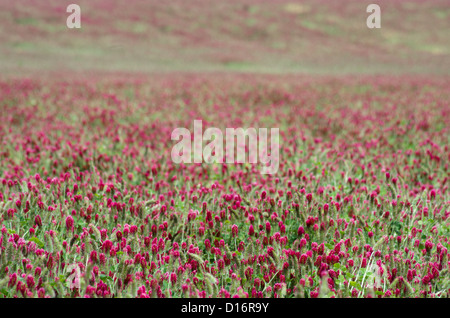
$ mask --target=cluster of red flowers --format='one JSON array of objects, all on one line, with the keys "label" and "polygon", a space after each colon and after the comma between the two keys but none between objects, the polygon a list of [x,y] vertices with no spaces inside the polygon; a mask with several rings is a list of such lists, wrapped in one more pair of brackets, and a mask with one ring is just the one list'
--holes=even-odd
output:
[{"label": "cluster of red flowers", "polygon": [[[449,144],[449,84],[445,79],[376,77],[368,78],[310,78],[291,76],[229,76],[172,75],[155,78],[96,78],[71,82],[58,82],[51,80],[10,80],[0,82],[1,112],[0,142],[0,297],[441,297],[449,295],[450,284],[448,251],[450,234],[448,182]],[[189,127],[198,117],[213,127],[276,127],[280,129],[280,169],[275,175],[263,175],[255,164],[176,164],[171,161],[171,131],[177,127]]]}]

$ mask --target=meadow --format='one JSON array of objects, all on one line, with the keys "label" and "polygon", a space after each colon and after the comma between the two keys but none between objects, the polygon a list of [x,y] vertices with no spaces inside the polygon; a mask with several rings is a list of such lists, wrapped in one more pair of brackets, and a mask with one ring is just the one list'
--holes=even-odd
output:
[{"label": "meadow", "polygon": [[[64,29],[65,7],[56,1],[22,7],[16,2],[0,2],[1,75],[0,86],[0,298],[39,298],[70,297],[129,298],[441,298],[450,296],[449,253],[450,221],[449,168],[450,114],[449,47],[444,42],[449,30],[445,0],[421,6],[420,1],[391,1],[381,31],[370,37],[367,29],[342,22],[360,9],[355,0],[334,8],[330,1],[308,2],[302,6],[287,2],[276,6],[269,1],[244,1],[208,7],[200,0],[187,7],[176,1],[167,6],[151,1],[128,7],[119,1],[79,2],[83,10],[81,32]],[[260,163],[173,163],[171,131],[182,126],[192,130],[193,121],[201,119],[205,128],[272,127],[280,129],[279,168],[275,174],[260,174]],[[424,25],[415,33],[409,32],[420,22]]]}]

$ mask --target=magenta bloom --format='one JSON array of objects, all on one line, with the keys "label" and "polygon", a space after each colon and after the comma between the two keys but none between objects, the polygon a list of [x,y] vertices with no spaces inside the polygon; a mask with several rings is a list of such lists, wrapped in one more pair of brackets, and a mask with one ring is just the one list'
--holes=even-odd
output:
[{"label": "magenta bloom", "polygon": [[170,280],[173,285],[175,285],[177,281],[177,274],[174,272],[172,272],[170,276]]},{"label": "magenta bloom", "polygon": [[297,231],[299,237],[301,237],[305,232],[304,228],[302,227],[304,226],[300,226],[298,229],[298,233]]},{"label": "magenta bloom", "polygon": [[266,191],[262,191],[261,195],[261,199],[264,200],[265,199],[267,195]]},{"label": "magenta bloom", "polygon": [[365,268],[367,265],[367,258],[363,258],[361,265],[362,268]]},{"label": "magenta bloom", "polygon": [[38,291],[38,297],[40,298],[44,298],[45,296],[45,289],[41,287]]},{"label": "magenta bloom", "polygon": [[324,247],[325,249],[324,243],[323,243],[319,245],[318,250],[319,251],[317,251],[319,255],[322,255],[324,252]]},{"label": "magenta bloom", "polygon": [[436,195],[436,190],[434,189],[433,188],[430,192],[430,197],[431,199],[435,199]]},{"label": "magenta bloom", "polygon": [[67,230],[73,230],[74,222],[74,220],[72,216],[68,216],[66,219],[66,226]]},{"label": "magenta bloom", "polygon": [[306,263],[308,256],[305,254],[303,254],[301,255],[299,260],[300,264],[306,264]]},{"label": "magenta bloom", "polygon": [[94,263],[98,262],[97,261],[97,253],[94,249],[92,252],[91,250],[90,257],[90,261],[92,261]]},{"label": "magenta bloom", "polygon": [[253,236],[255,232],[254,233],[254,229],[253,225],[250,225],[248,234],[251,236]]},{"label": "magenta bloom", "polygon": [[235,224],[234,223],[231,230],[232,234],[232,237],[236,237],[238,233],[238,226]]},{"label": "magenta bloom", "polygon": [[11,287],[15,286],[15,285],[17,281],[17,275],[18,274],[15,273],[11,274],[9,279],[8,286]]},{"label": "magenta bloom", "polygon": [[42,227],[42,221],[40,215],[36,215],[35,218],[35,223],[38,227]]},{"label": "magenta bloom", "polygon": [[206,249],[210,249],[211,247],[211,243],[209,239],[205,239],[204,243],[206,248]]},{"label": "magenta bloom", "polygon": [[266,233],[269,234],[270,234],[271,230],[271,226],[270,222],[267,221],[265,225]]},{"label": "magenta bloom", "polygon": [[32,289],[35,285],[34,277],[32,275],[28,275],[26,281],[26,283],[29,289]]},{"label": "magenta bloom", "polygon": [[319,296],[319,292],[315,291],[311,291],[310,293],[310,297],[313,298],[317,298]]},{"label": "magenta bloom", "polygon": [[110,240],[106,240],[103,242],[102,249],[107,252],[111,249],[111,248],[113,245],[113,244]]},{"label": "magenta bloom", "polygon": [[425,248],[427,252],[430,252],[431,248],[432,249],[434,245],[430,240],[427,240],[425,244]]}]

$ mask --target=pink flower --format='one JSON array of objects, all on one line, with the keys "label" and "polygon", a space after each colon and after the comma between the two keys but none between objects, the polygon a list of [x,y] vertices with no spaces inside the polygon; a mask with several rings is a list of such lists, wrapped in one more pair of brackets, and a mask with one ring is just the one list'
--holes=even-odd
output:
[{"label": "pink flower", "polygon": [[38,227],[42,227],[42,221],[40,215],[36,215],[35,218],[35,223]]},{"label": "pink flower", "polygon": [[324,253],[324,247],[325,249],[324,243],[323,243],[319,245],[318,250],[318,254],[321,255]]},{"label": "pink flower", "polygon": [[261,199],[264,200],[265,199],[267,195],[266,191],[262,191],[261,195]]},{"label": "pink flower", "polygon": [[361,267],[364,268],[367,266],[367,258],[363,258],[362,262],[361,263]]},{"label": "pink flower", "polygon": [[45,296],[45,290],[42,286],[41,289],[40,287],[38,291],[37,294],[38,292],[38,297],[40,298],[44,298]]},{"label": "pink flower", "polygon": [[90,256],[89,260],[90,258],[90,262],[91,261],[94,263],[98,262],[97,261],[97,253],[94,249],[92,252],[91,250]]},{"label": "pink flower", "polygon": [[32,289],[35,285],[34,277],[32,275],[28,275],[26,281],[26,283],[29,289]]},{"label": "pink flower", "polygon": [[235,224],[233,224],[231,229],[232,235],[232,237],[236,237],[238,234],[238,226]]},{"label": "pink flower", "polygon": [[176,273],[172,272],[170,276],[170,282],[173,284],[171,285],[175,285],[177,281],[177,277]]},{"label": "pink flower", "polygon": [[113,243],[109,240],[105,240],[102,245],[102,249],[106,252],[108,252],[111,248],[113,245]]},{"label": "pink flower", "polygon": [[255,232],[254,229],[253,225],[250,225],[248,234],[249,236],[253,236]]},{"label": "pink flower", "polygon": [[269,235],[271,231],[271,226],[270,222],[267,221],[265,224],[265,229],[267,234]]},{"label": "pink flower", "polygon": [[422,279],[422,284],[425,285],[429,285],[427,284],[431,281],[431,277],[429,275],[425,275]]},{"label": "pink flower", "polygon": [[99,256],[99,260],[100,264],[104,265],[106,262],[106,255],[104,253],[100,253]]},{"label": "pink flower", "polygon": [[9,279],[8,286],[11,287],[15,286],[15,285],[17,281],[17,275],[18,274],[15,273],[11,274]]},{"label": "pink flower", "polygon": [[72,216],[68,216],[66,219],[66,226],[67,230],[73,230],[74,222],[74,220]]},{"label": "pink flower", "polygon": [[306,263],[308,256],[305,254],[303,254],[301,255],[299,260],[300,264],[306,264]]},{"label": "pink flower", "polygon": [[425,248],[427,252],[430,252],[434,245],[430,240],[427,240],[425,244]]},{"label": "pink flower", "polygon": [[433,188],[430,192],[430,197],[431,199],[435,199],[436,195],[436,190],[434,189]]}]

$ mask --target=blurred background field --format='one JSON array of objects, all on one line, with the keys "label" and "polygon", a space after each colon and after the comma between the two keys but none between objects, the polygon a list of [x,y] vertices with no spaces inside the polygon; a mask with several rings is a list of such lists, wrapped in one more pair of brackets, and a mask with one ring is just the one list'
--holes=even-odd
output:
[{"label": "blurred background field", "polygon": [[[0,0],[0,298],[29,297],[279,297],[449,297],[450,253],[449,193],[450,129],[450,0],[345,0],[165,0]],[[185,127],[196,135],[191,124],[200,119],[204,128],[279,128],[279,142],[271,142],[270,154],[279,157],[279,168],[274,174],[262,174],[261,144],[258,163],[175,163],[172,150],[176,142],[171,137],[175,129]],[[81,29],[66,28],[67,6],[73,2],[81,6]],[[366,8],[373,1],[381,6],[381,29],[368,29]],[[82,279],[79,288],[68,287],[70,262],[78,265]],[[372,285],[379,273],[383,278],[374,289]]]},{"label": "blurred background field", "polygon": [[[176,72],[226,72],[326,74],[330,75],[351,74],[413,74],[448,75],[450,68],[450,4],[449,0],[413,1],[370,1],[348,0],[343,1],[243,0],[236,1],[184,0],[159,1],[89,0],[22,0],[16,1],[0,0],[0,71],[3,76],[20,76],[66,70],[76,73],[97,72],[155,73]],[[381,8],[381,29],[369,29],[366,25],[366,5],[376,2]],[[68,29],[66,8],[71,2],[81,6],[81,29]]]}]

